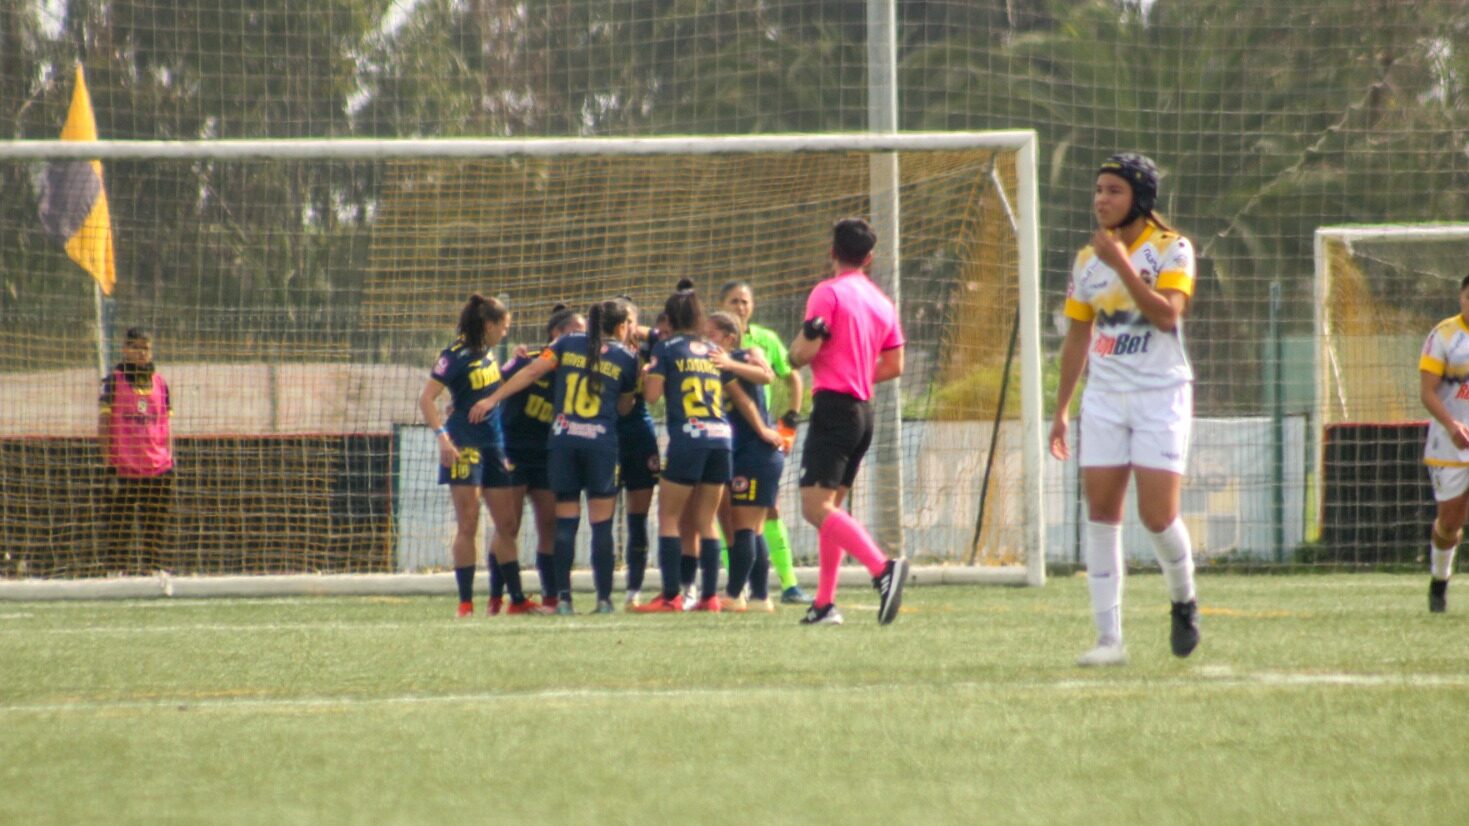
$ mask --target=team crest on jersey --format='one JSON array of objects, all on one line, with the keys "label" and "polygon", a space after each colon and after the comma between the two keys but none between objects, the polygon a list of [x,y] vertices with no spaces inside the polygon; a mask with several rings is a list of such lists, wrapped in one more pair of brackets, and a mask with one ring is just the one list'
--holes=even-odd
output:
[{"label": "team crest on jersey", "polygon": [[689,349],[691,353],[697,356],[703,356],[709,354],[709,347],[705,343],[697,341],[691,341],[689,344]]},{"label": "team crest on jersey", "polygon": [[446,373],[450,365],[450,361],[447,356],[441,356],[436,363],[433,372],[437,375],[442,375]]},{"label": "team crest on jersey", "polygon": [[736,494],[742,494],[748,491],[749,487],[749,479],[745,476],[736,476],[731,479],[730,485],[732,490]]},{"label": "team crest on jersey", "polygon": [[148,414],[148,401],[145,399],[139,399],[137,402],[137,409],[140,414]]}]

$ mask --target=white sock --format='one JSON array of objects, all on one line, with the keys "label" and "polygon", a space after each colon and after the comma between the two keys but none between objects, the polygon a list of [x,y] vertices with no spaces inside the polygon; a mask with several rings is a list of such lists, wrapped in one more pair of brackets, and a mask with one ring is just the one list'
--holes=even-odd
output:
[{"label": "white sock", "polygon": [[1451,575],[1456,548],[1452,547],[1448,549],[1439,549],[1430,542],[1431,560],[1431,577],[1440,580],[1448,580]]},{"label": "white sock", "polygon": [[1163,531],[1156,533],[1150,532],[1156,556],[1162,568],[1171,600],[1175,602],[1188,602],[1195,599],[1194,570],[1189,532],[1180,518],[1176,517]]},{"label": "white sock", "polygon": [[1120,645],[1122,641],[1121,618],[1120,610],[1125,569],[1122,557],[1121,537],[1122,529],[1120,524],[1108,524],[1088,521],[1085,529],[1084,546],[1089,590],[1098,634],[1099,645]]}]

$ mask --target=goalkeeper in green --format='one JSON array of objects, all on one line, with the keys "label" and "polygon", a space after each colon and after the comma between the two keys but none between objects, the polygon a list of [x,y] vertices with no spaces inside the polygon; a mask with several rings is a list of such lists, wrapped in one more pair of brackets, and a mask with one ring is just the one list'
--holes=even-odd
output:
[{"label": "goalkeeper in green", "polygon": [[[778,380],[783,384],[786,391],[783,407],[777,406],[775,397],[767,398],[767,410],[784,410],[778,419],[778,429],[786,441],[785,450],[789,454],[804,395],[804,386],[799,372],[790,365],[787,350],[779,335],[770,329],[750,322],[754,309],[753,290],[748,282],[735,280],[724,284],[720,291],[720,308],[734,315],[744,327],[741,345],[743,349],[760,348]],[[787,532],[777,506],[772,507],[762,533],[757,539],[757,557],[767,556],[775,571],[782,587],[781,602],[787,604],[808,604],[812,601],[797,584]]]}]

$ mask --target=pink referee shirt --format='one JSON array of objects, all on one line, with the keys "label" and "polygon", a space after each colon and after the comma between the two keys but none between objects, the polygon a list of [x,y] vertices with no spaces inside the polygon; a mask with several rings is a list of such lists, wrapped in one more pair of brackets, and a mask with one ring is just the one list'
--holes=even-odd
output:
[{"label": "pink referee shirt", "polygon": [[876,364],[881,352],[904,346],[905,340],[894,306],[885,294],[860,270],[848,270],[818,284],[807,299],[805,320],[822,317],[831,332],[831,338],[825,341],[811,363],[814,391],[828,390],[847,394],[867,402],[873,395]]}]

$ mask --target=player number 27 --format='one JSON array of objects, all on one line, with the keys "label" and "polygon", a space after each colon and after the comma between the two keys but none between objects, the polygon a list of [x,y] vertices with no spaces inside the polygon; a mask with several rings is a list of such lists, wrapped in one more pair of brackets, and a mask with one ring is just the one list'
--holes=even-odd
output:
[{"label": "player number 27", "polygon": [[684,379],[680,386],[683,397],[684,412],[687,418],[714,418],[722,415],[723,408],[722,397],[722,386],[718,379],[691,376]]}]

